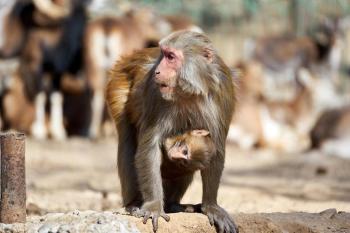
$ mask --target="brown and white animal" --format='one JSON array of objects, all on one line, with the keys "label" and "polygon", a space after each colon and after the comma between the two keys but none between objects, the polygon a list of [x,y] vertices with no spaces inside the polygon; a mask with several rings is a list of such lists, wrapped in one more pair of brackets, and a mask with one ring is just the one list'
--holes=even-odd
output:
[{"label": "brown and white animal", "polygon": [[[86,21],[86,16],[84,7],[85,1],[58,1],[33,0],[33,2],[29,1],[18,1],[14,6],[7,18],[5,26],[5,39],[0,50],[0,57],[6,58],[19,55],[20,62],[18,75],[22,78],[24,85],[24,91],[27,97],[35,106],[35,119],[31,127],[31,133],[37,138],[46,138],[50,130],[52,138],[61,139],[66,138],[66,132],[63,123],[63,98],[60,89],[62,77],[66,72],[74,76],[82,69],[82,39]],[[50,121],[49,130],[46,126],[46,100],[48,96],[50,100]]]},{"label": "brown and white animal", "polygon": [[[258,61],[255,60],[238,63],[237,67],[243,74],[240,80],[240,87],[237,94],[238,101],[236,114],[229,132],[228,138],[232,141],[237,143],[244,148],[249,148],[258,145],[280,149],[286,151],[305,150],[310,144],[309,133],[321,113],[327,109],[342,106],[348,102],[349,98],[338,91],[332,80],[328,77],[319,76],[317,72],[310,72],[312,70],[300,67],[296,70],[296,76],[292,75],[287,75],[283,76],[283,72],[277,76],[270,76],[266,75],[266,65]],[[271,93],[280,93],[283,95],[276,95]],[[278,47],[274,49],[278,51]]]},{"label": "brown and white animal", "polygon": [[320,64],[325,65],[329,65],[331,69],[338,69],[340,60],[340,34],[341,29],[339,20],[325,20],[311,29],[308,35],[300,37],[289,35],[275,36],[263,38],[252,43],[248,43],[248,56],[261,62],[266,67],[272,70],[280,71],[289,66],[294,69],[299,67],[310,68],[314,65]]},{"label": "brown and white animal", "polygon": [[313,107],[312,94],[308,87],[300,82],[295,82],[289,87],[295,89],[296,93],[293,98],[287,101],[270,99],[265,96],[265,89],[266,81],[263,75],[263,69],[261,64],[257,62],[246,62],[238,64],[236,68],[240,70],[241,74],[237,96],[238,101],[235,116],[231,124],[228,136],[228,140],[236,143],[242,148],[251,148],[255,146],[265,147],[277,149],[284,151],[296,151],[304,150],[308,145],[308,131],[312,124],[310,111]]},{"label": "brown and white animal", "polygon": [[230,70],[216,53],[210,40],[203,34],[187,31],[180,31],[172,34],[160,41],[160,48],[144,49],[119,61],[115,67],[107,84],[106,95],[108,106],[117,128],[119,141],[118,146],[118,170],[122,191],[123,204],[134,216],[142,216],[145,222],[152,217],[153,229],[157,230],[159,217],[170,220],[163,210],[173,205],[179,205],[181,199],[193,178],[193,173],[174,180],[166,180],[162,178],[161,167],[164,156],[161,147],[165,139],[195,129],[203,129],[209,131],[216,148],[215,153],[207,167],[201,171],[203,186],[203,193],[201,211],[208,216],[210,223],[215,226],[219,232],[237,232],[237,228],[228,213],[217,204],[217,193],[224,164],[225,152],[225,142],[234,107],[234,89],[232,75]]},{"label": "brown and white animal", "polygon": [[246,60],[253,60],[260,63],[263,69],[263,79],[265,79],[264,93],[267,98],[280,100],[282,99],[288,101],[292,99],[296,94],[295,89],[289,87],[295,83],[301,69],[305,69],[313,75],[330,80],[336,84],[338,79],[338,74],[341,58],[342,41],[341,28],[339,20],[326,20],[314,27],[308,35],[300,37],[290,35],[274,36],[259,39],[254,42],[247,40],[245,44],[246,56]]}]

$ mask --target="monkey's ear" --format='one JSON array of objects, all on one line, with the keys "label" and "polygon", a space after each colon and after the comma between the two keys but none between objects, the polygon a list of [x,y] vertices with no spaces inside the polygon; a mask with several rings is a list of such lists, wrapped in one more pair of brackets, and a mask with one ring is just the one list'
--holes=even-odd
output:
[{"label": "monkey's ear", "polygon": [[204,57],[208,60],[209,63],[212,63],[214,55],[214,51],[210,48],[207,47],[203,49],[203,53]]},{"label": "monkey's ear", "polygon": [[163,144],[166,150],[169,150],[175,143],[177,141],[172,138],[166,138],[166,139]]},{"label": "monkey's ear", "polygon": [[207,136],[209,135],[209,131],[205,130],[192,130],[191,133],[191,135],[196,136],[203,136],[201,137]]}]

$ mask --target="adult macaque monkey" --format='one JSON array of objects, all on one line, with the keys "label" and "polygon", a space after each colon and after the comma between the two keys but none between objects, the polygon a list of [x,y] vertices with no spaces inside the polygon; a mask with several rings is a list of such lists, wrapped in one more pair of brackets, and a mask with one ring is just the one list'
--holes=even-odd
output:
[{"label": "adult macaque monkey", "polygon": [[179,205],[181,199],[193,178],[193,173],[176,179],[163,182],[161,171],[161,164],[164,156],[161,149],[165,139],[191,130],[202,129],[209,131],[216,148],[216,152],[206,169],[201,170],[203,193],[201,211],[208,216],[210,222],[220,232],[238,232],[235,224],[227,212],[217,204],[217,195],[225,157],[225,142],[234,107],[234,89],[232,76],[230,70],[216,53],[209,39],[203,34],[187,31],[178,31],[159,41],[160,48],[145,49],[121,60],[116,65],[107,84],[106,97],[110,111],[116,123],[119,138],[118,149],[118,169],[121,185],[124,206],[135,216],[143,217],[144,224],[152,217],[153,231],[157,230],[159,216],[169,221],[169,216],[163,211],[173,204]]}]

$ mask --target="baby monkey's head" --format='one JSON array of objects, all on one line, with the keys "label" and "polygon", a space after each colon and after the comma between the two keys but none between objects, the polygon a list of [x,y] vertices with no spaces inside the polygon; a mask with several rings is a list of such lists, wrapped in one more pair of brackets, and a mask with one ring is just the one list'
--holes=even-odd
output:
[{"label": "baby monkey's head", "polygon": [[170,161],[176,162],[186,167],[197,169],[202,169],[206,168],[214,154],[215,154],[216,148],[212,140],[208,131],[204,130],[192,130],[184,134],[165,139],[165,145],[164,143],[165,150]]}]

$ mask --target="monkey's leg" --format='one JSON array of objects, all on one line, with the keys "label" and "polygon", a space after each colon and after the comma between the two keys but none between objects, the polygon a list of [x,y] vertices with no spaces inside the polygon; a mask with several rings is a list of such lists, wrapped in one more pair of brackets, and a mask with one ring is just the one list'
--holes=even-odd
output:
[{"label": "monkey's leg", "polygon": [[217,232],[234,233],[238,233],[238,229],[235,224],[233,220],[227,212],[217,204],[217,196],[220,180],[222,173],[224,165],[224,153],[225,149],[222,149],[223,153],[220,153],[220,150],[218,150],[217,155],[213,157],[208,168],[201,171],[202,180],[203,186],[202,209],[203,214],[207,215],[209,220],[210,224],[215,226]]},{"label": "monkey's leg", "polygon": [[146,129],[141,127],[138,137],[137,154],[136,152],[135,162],[138,180],[144,202],[139,213],[143,218],[143,222],[146,223],[149,218],[152,218],[153,231],[156,232],[158,228],[158,220],[160,216],[168,222],[171,218],[165,214],[164,209],[163,196],[164,198],[161,174],[160,166],[161,168],[162,153],[160,146],[160,136],[157,131],[156,127]]},{"label": "monkey's leg", "polygon": [[123,116],[118,124],[118,153],[117,164],[122,194],[123,205],[128,211],[132,213],[140,207],[142,203],[142,198],[137,180],[137,177],[135,165],[136,141],[135,128],[131,125],[130,125],[126,118]]},{"label": "monkey's leg", "polygon": [[165,212],[168,213],[187,212],[192,213],[197,212],[201,212],[200,207],[200,205],[182,204],[180,204],[180,202],[187,189],[191,183],[193,179],[193,174],[190,174],[190,175],[182,177],[175,179],[168,180],[163,180],[164,193],[165,205]]}]

